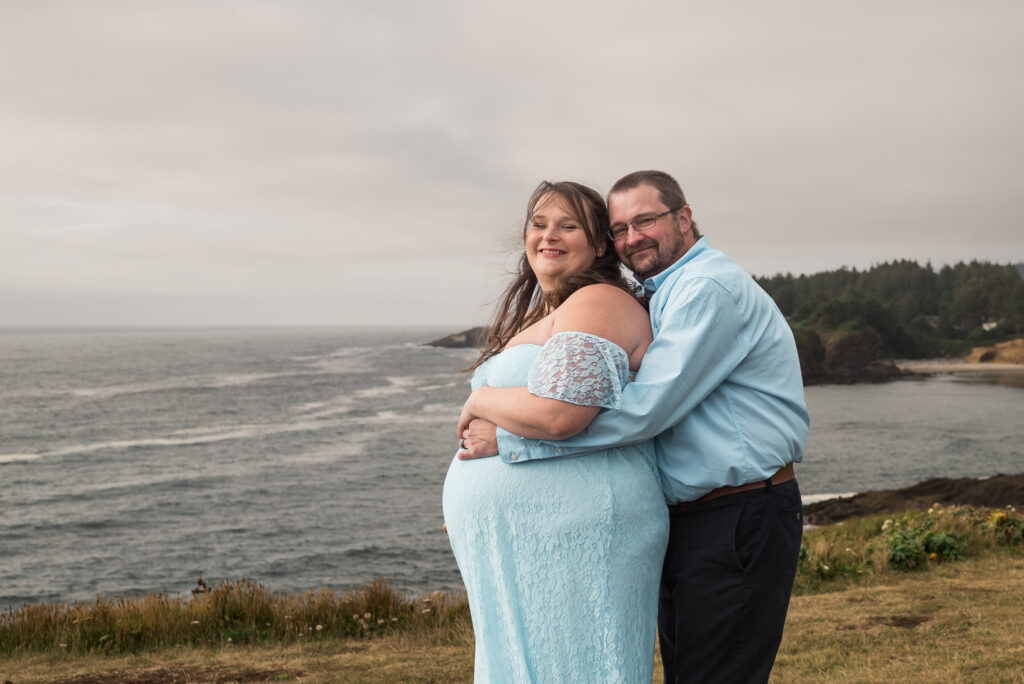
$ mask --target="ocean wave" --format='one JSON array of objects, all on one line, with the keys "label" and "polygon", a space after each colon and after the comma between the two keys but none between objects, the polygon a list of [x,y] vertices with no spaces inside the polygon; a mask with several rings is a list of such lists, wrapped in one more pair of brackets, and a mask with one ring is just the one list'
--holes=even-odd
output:
[{"label": "ocean wave", "polygon": [[85,399],[105,399],[127,394],[140,394],[173,390],[216,389],[237,387],[276,378],[308,375],[311,371],[283,371],[277,372],[184,376],[165,379],[160,381],[132,383],[106,386],[56,389],[43,392],[33,392],[32,396],[68,395]]},{"label": "ocean wave", "polygon": [[319,419],[346,414],[351,412],[355,406],[353,398],[347,395],[340,395],[331,399],[323,401],[304,402],[289,407],[292,412],[306,419]]},{"label": "ocean wave", "polygon": [[383,424],[396,425],[425,425],[450,423],[454,426],[457,421],[458,410],[452,412],[410,413],[406,413],[389,410],[383,410],[370,417],[363,417],[358,420],[358,424],[363,425]]},{"label": "ocean wave", "polygon": [[361,389],[353,393],[353,395],[362,398],[367,398],[398,394],[404,393],[415,387],[420,378],[408,376],[385,377],[384,380],[389,384],[375,387]]},{"label": "ocean wave", "polygon": [[352,412],[354,406],[348,405],[339,405],[331,407],[327,407],[320,410],[305,414],[306,418],[320,419],[342,415]]},{"label": "ocean wave", "polygon": [[448,383],[443,384],[431,385],[426,385],[418,387],[416,391],[431,391],[456,387],[464,383],[457,381],[453,381]]},{"label": "ocean wave", "polygon": [[164,437],[155,437],[121,440],[114,440],[68,446],[46,452],[44,456],[65,456],[107,449],[127,449],[145,447],[181,446],[212,443],[232,440],[256,438],[285,433],[315,431],[330,427],[335,427],[345,424],[340,421],[317,421],[283,424],[221,426],[206,428],[193,428],[175,431]]},{"label": "ocean wave", "polygon": [[27,462],[38,460],[43,457],[39,454],[0,454],[0,464]]},{"label": "ocean wave", "polygon": [[462,409],[462,404],[445,404],[434,403],[422,405],[421,413],[436,414],[443,414],[453,419],[459,415]]},{"label": "ocean wave", "polygon": [[[169,447],[199,445],[238,440],[263,438],[276,435],[301,432],[312,432],[343,427],[349,428],[391,423],[414,424],[433,424],[453,421],[460,407],[456,406],[428,405],[411,412],[384,409],[371,416],[352,416],[344,418],[323,419],[328,416],[351,412],[351,407],[334,407],[303,415],[304,420],[288,423],[221,425],[178,429],[161,436],[142,437],[131,439],[117,439],[68,445],[44,451],[38,454],[14,454],[0,455],[0,464],[34,461],[44,458],[59,457],[83,454],[104,450],[123,450],[152,447]],[[346,439],[352,439],[354,435],[348,434]]]}]

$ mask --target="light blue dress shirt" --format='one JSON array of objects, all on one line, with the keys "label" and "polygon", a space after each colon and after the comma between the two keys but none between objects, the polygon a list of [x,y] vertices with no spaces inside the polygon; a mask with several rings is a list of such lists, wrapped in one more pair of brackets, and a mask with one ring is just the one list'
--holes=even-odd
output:
[{"label": "light blue dress shirt", "polygon": [[623,388],[621,408],[602,411],[584,432],[560,443],[525,439],[498,428],[500,458],[513,464],[543,458],[585,455],[591,451],[653,439],[666,503],[692,501],[721,486],[743,484],[767,479],[780,468],[803,457],[809,425],[797,352],[792,332],[774,302],[742,268],[702,237],[673,265],[643,283],[651,296],[650,314],[654,337],[634,381]]}]

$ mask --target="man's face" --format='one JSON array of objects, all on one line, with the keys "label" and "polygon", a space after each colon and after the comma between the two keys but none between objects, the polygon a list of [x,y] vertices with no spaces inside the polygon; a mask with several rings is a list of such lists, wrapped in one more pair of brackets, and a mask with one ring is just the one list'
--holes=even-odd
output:
[{"label": "man's face", "polygon": [[[616,251],[623,262],[641,280],[654,276],[667,268],[685,254],[695,242],[691,228],[691,209],[687,206],[674,213],[658,219],[654,226],[643,232],[630,228],[624,238],[615,242]],[[641,184],[635,188],[612,194],[609,198],[609,210],[611,226],[633,223],[638,217],[657,215],[671,208],[662,204],[658,190],[649,184]]]}]

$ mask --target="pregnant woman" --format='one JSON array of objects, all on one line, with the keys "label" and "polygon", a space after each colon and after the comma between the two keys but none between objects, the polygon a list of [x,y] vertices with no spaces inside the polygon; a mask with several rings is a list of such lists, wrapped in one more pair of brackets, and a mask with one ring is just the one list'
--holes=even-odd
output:
[{"label": "pregnant woman", "polygon": [[[510,466],[497,458],[452,462],[444,485],[443,506],[448,534],[467,589],[476,639],[475,682],[651,682],[658,586],[669,524],[651,442],[572,458],[537,461]],[[486,390],[472,394],[460,418],[460,431],[474,417],[483,417],[523,437],[559,440],[582,431],[603,407],[617,407],[622,389],[652,340],[648,316],[622,275],[610,235],[607,209],[599,193],[572,182],[542,183],[530,197],[524,229],[524,251],[518,273],[499,304],[488,343],[475,365],[472,387],[521,387],[514,400],[488,401]]]}]

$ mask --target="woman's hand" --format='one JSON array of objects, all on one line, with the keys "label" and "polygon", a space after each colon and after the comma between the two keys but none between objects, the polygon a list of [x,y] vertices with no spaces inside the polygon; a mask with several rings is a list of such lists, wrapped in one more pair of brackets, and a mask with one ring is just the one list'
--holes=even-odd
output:
[{"label": "woman's hand", "polygon": [[471,393],[463,407],[459,417],[457,429],[457,434],[460,439],[466,437],[465,432],[472,420],[479,417],[473,405],[476,396],[479,389]]},{"label": "woman's hand", "polygon": [[479,418],[472,421],[462,435],[458,456],[459,460],[467,460],[498,455],[498,448],[496,438],[496,426],[492,423]]}]

